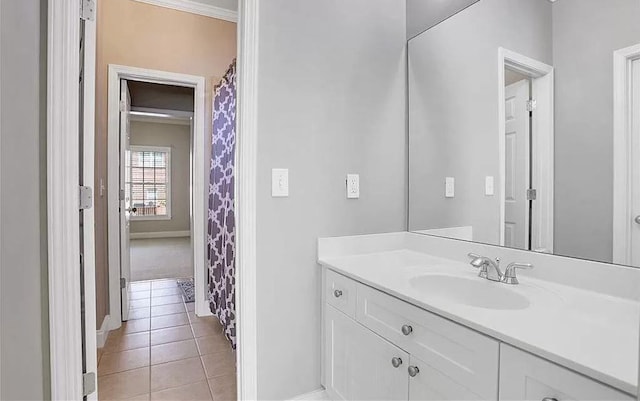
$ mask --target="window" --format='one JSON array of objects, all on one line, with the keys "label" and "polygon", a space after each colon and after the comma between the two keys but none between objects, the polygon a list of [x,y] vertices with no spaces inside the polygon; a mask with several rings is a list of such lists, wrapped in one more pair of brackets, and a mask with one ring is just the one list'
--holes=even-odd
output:
[{"label": "window", "polygon": [[133,220],[171,219],[170,170],[171,149],[167,147],[135,146],[131,146],[128,159],[130,163],[126,178],[127,189],[130,193],[131,205],[136,210],[130,215]]}]

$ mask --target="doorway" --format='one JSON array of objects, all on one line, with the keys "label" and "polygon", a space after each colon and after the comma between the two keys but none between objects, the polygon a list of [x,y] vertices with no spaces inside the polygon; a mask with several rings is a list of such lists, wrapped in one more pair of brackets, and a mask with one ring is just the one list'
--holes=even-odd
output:
[{"label": "doorway", "polygon": [[[206,303],[205,241],[204,224],[193,224],[205,221],[204,162],[206,136],[204,128],[204,78],[122,66],[110,65],[108,112],[109,150],[108,190],[109,202],[109,284],[111,319],[115,320],[112,328],[119,327],[118,322],[127,320],[131,305],[132,282],[167,278],[172,280],[193,278],[194,311],[200,316],[211,315]],[[171,176],[176,173],[176,150],[180,150],[181,174],[172,184]],[[182,218],[177,219],[176,200],[176,187],[182,187],[180,206]],[[152,267],[153,259],[163,261],[164,265]],[[130,254],[133,227],[134,253]],[[191,271],[190,277],[175,277]],[[132,103],[131,88],[137,100]],[[144,257],[154,253],[152,260]],[[163,253],[172,256],[163,259]],[[131,265],[131,256],[137,265]],[[188,146],[184,143],[188,135]]]},{"label": "doorway", "polygon": [[514,52],[501,48],[499,52],[499,123],[500,197],[500,244],[504,246],[547,253],[553,253],[553,161],[554,157],[553,146],[554,141],[553,114],[553,67]]},{"label": "doorway", "polygon": [[640,86],[640,43],[614,52],[614,141],[613,146],[614,150],[613,227],[613,263],[640,267]]}]

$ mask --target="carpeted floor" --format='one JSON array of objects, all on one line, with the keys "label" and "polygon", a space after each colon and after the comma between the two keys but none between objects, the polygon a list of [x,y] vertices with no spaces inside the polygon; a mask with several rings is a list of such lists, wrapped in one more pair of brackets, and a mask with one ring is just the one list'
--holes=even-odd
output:
[{"label": "carpeted floor", "polygon": [[178,238],[136,239],[130,241],[131,267],[131,281],[140,281],[167,278],[178,278],[193,277],[192,251],[191,249],[190,238],[186,237]]}]

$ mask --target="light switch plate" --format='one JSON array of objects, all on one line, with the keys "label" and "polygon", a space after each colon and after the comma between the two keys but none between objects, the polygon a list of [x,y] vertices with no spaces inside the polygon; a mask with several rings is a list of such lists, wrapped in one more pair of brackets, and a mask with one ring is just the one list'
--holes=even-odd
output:
[{"label": "light switch plate", "polygon": [[359,198],[360,193],[359,188],[359,174],[347,174],[346,184],[347,196],[348,199],[355,199]]},{"label": "light switch plate", "polygon": [[289,197],[289,188],[288,169],[274,168],[272,171],[272,197]]},{"label": "light switch plate", "polygon": [[492,176],[486,176],[485,179],[485,195],[488,196],[493,196],[494,194],[494,177]]},{"label": "light switch plate", "polygon": [[449,198],[453,198],[455,195],[455,181],[454,177],[446,177],[445,180],[445,197]]}]

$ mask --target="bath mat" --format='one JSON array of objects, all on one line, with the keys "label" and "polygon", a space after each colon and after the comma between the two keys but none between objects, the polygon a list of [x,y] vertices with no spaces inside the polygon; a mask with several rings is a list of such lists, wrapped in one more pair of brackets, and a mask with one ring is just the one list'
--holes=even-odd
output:
[{"label": "bath mat", "polygon": [[186,279],[182,280],[178,280],[177,283],[178,286],[181,290],[183,294],[183,298],[185,303],[191,303],[195,301],[194,280],[192,279]]}]

